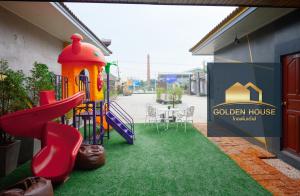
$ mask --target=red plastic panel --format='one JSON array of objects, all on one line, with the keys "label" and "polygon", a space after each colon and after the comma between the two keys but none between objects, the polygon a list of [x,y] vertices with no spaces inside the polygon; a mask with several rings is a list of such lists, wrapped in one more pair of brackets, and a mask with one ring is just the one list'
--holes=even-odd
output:
[{"label": "red plastic panel", "polygon": [[32,162],[32,171],[34,175],[50,179],[54,182],[60,182],[64,181],[72,170],[75,162],[76,156],[81,144],[83,139],[79,131],[73,127],[53,122],[49,122],[46,127],[45,132],[44,146],[40,152],[35,155]]},{"label": "red plastic panel", "polygon": [[19,111],[9,114],[5,115],[0,118],[0,125],[4,131],[14,136],[27,137],[31,137],[36,138],[41,140],[43,136],[43,130],[46,123],[56,118],[61,116],[67,112],[81,103],[84,97],[84,92],[79,92],[66,99],[52,103],[26,110]]}]

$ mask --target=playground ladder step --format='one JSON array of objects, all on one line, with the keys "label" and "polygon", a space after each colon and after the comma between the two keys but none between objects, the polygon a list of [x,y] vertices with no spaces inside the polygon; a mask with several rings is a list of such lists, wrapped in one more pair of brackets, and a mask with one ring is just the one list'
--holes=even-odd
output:
[{"label": "playground ladder step", "polygon": [[110,125],[128,142],[126,143],[133,144],[133,140],[134,136],[133,131],[129,129],[128,128],[120,119],[111,112],[110,111],[106,113],[107,120]]}]

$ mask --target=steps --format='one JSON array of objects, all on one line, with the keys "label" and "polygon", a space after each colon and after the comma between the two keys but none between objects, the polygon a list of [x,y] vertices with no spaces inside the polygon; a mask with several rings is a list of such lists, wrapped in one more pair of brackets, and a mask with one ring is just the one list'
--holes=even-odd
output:
[{"label": "steps", "polygon": [[134,136],[134,132],[115,115],[112,111],[108,111],[106,114],[106,119],[109,124],[126,140],[128,144],[133,144]]}]

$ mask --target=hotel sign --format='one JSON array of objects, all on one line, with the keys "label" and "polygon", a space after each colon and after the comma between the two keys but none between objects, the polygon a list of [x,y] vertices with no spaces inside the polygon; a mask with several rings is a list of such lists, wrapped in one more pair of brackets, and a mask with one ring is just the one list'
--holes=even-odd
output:
[{"label": "hotel sign", "polygon": [[280,130],[275,126],[280,120],[280,108],[274,96],[278,93],[275,87],[275,79],[276,69],[273,64],[227,64],[216,63],[208,65],[209,75],[208,111],[208,136],[232,136],[259,137],[264,136],[275,137],[280,135]]}]

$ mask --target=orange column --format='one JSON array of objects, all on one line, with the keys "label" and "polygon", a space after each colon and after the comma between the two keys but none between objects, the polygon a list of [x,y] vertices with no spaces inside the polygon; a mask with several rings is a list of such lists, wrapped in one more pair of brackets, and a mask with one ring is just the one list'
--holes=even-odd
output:
[{"label": "orange column", "polygon": [[102,89],[101,91],[98,91],[97,84],[98,70],[98,66],[96,65],[92,65],[94,66],[89,66],[88,70],[90,75],[90,86],[91,100],[103,100],[104,98]]},{"label": "orange column", "polygon": [[74,94],[75,92],[74,86],[75,84],[75,80],[73,66],[69,64],[63,64],[62,67],[62,75],[68,78],[68,96],[70,96]]}]

